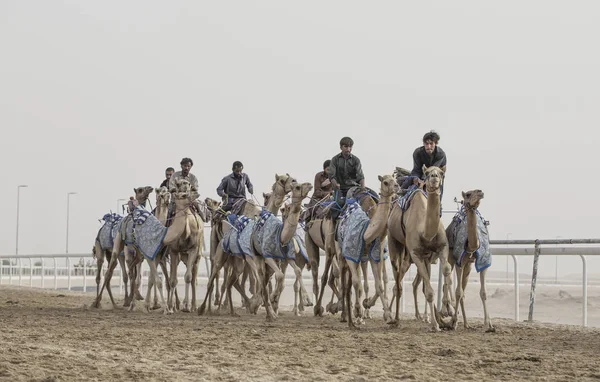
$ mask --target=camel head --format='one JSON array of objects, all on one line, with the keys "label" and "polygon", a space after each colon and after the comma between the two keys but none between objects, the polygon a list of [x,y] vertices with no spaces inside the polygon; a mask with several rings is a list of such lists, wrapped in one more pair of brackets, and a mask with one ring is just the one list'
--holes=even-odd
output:
[{"label": "camel head", "polygon": [[218,201],[207,197],[206,199],[205,197],[205,202],[208,208],[211,212],[216,212],[221,205],[221,202]]},{"label": "camel head", "polygon": [[192,189],[191,184],[188,180],[181,178],[177,178],[174,183],[175,187],[173,187],[169,190],[171,193],[180,192],[190,192]]},{"label": "camel head", "polygon": [[272,195],[272,193],[264,193],[263,191],[264,205],[267,206]]},{"label": "camel head", "polygon": [[284,205],[280,210],[282,217],[283,220],[287,219],[287,218],[290,213],[292,206],[290,203],[286,203],[288,204],[284,204]]},{"label": "camel head", "polygon": [[294,181],[292,184],[292,200],[295,201],[301,201],[308,196],[308,194],[312,189],[313,188],[312,184],[307,182],[301,184]]},{"label": "camel head", "polygon": [[166,207],[169,205],[171,196],[167,187],[163,186],[156,189],[156,201],[157,207],[160,205],[164,207]]},{"label": "camel head", "polygon": [[443,183],[444,175],[443,170],[438,167],[434,166],[427,167],[423,164],[423,172],[425,176],[425,180],[426,190],[428,193],[435,192],[440,192],[440,188]]},{"label": "camel head", "polygon": [[135,198],[139,203],[141,203],[145,202],[148,198],[150,193],[154,190],[153,187],[149,186],[144,186],[146,187],[142,187],[134,188]]},{"label": "camel head", "polygon": [[476,190],[472,190],[465,192],[463,190],[462,194],[463,200],[463,204],[467,210],[468,209],[475,210],[479,208],[480,200],[484,198],[484,194],[481,190],[475,189]]},{"label": "camel head", "polygon": [[281,175],[275,174],[275,178],[276,180],[272,188],[273,193],[283,196],[287,194],[292,191],[293,184],[297,181],[287,173],[285,175]]},{"label": "camel head", "polygon": [[380,186],[380,195],[383,197],[389,197],[395,195],[399,191],[399,187],[397,181],[393,175],[385,175],[383,176],[379,175],[378,178],[381,183]]}]

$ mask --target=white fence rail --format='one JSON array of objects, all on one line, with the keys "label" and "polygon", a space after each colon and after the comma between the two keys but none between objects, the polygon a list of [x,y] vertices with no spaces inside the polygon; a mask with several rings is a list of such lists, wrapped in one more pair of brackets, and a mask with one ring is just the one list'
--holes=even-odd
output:
[{"label": "white fence rail", "polygon": [[[514,317],[515,321],[520,321],[520,302],[519,291],[520,287],[518,258],[524,256],[534,256],[534,262],[532,276],[529,313],[528,320],[532,321],[535,298],[535,289],[537,277],[537,267],[539,256],[579,256],[582,261],[582,279],[583,301],[582,326],[588,326],[588,273],[586,256],[600,256],[600,246],[577,247],[572,245],[583,244],[600,244],[600,239],[585,239],[583,240],[504,240],[492,241],[492,250],[493,256],[510,256],[513,260],[514,304],[515,312]],[[96,267],[89,267],[84,260],[82,266],[75,265],[72,259],[91,259],[90,254],[51,254],[23,255],[0,255],[0,283],[13,283],[13,278],[18,278],[18,285],[22,287],[24,276],[29,278],[28,286],[33,286],[33,277],[40,278],[42,288],[46,288],[45,281],[50,278],[53,282],[53,288],[57,290],[59,278],[67,277],[67,289],[71,290],[73,277],[82,278],[84,292],[91,279],[94,284]],[[439,272],[437,306],[441,306],[442,291],[441,272]],[[49,267],[45,265],[44,259],[53,259],[53,266]],[[57,262],[60,258],[67,261],[65,267],[60,267]],[[207,273],[209,268],[208,261],[204,253]],[[405,299],[403,295],[402,310],[405,311]],[[34,260],[41,260],[39,265],[35,265]],[[543,247],[543,245],[553,245],[553,247]],[[122,286],[122,277],[118,277],[120,281]],[[4,263],[8,260],[8,264]]]}]

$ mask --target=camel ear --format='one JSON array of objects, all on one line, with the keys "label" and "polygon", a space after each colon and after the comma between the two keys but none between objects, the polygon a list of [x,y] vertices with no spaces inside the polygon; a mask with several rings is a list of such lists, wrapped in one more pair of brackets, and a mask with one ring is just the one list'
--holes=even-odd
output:
[{"label": "camel ear", "polygon": [[289,173],[286,173],[287,176],[290,177]]},{"label": "camel ear", "polygon": [[279,181],[279,176],[276,172],[275,174],[275,180],[278,181]]},{"label": "camel ear", "polygon": [[422,168],[423,173],[425,173],[427,169],[427,166],[425,165],[423,165]]},{"label": "camel ear", "polygon": [[380,175],[378,175],[378,179],[380,182],[383,181],[383,177]]},{"label": "camel ear", "polygon": [[466,199],[466,194],[463,190],[462,192],[462,195],[463,199]]}]

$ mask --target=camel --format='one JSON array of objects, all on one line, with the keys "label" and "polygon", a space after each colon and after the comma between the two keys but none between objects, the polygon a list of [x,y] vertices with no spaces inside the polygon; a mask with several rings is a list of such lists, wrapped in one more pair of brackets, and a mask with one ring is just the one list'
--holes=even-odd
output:
[{"label": "camel", "polygon": [[[433,302],[434,292],[430,282],[431,263],[439,258],[441,262],[445,290],[450,290],[451,282],[451,267],[448,261],[448,243],[440,214],[440,198],[444,172],[440,168],[433,166],[429,167],[423,166],[427,195],[420,189],[416,189],[405,197],[409,199],[404,211],[398,202],[394,204],[388,220],[388,242],[391,262],[393,266],[396,289],[396,310],[395,319],[388,323],[395,326],[399,325],[399,302],[402,292],[402,280],[410,265],[410,259],[417,267],[418,273],[424,283],[426,299],[433,317],[431,321],[433,331],[439,331],[439,314]],[[444,304],[448,303],[447,298],[444,294]],[[419,318],[418,309],[415,304],[417,318]]]},{"label": "camel", "polygon": [[[137,250],[133,244],[132,237],[133,222],[131,215],[129,215],[121,220],[115,236],[110,260],[103,284],[97,296],[93,306],[99,309],[101,301],[103,290],[110,285],[110,281],[120,253],[124,251],[125,257],[125,262],[128,267],[128,278],[130,282],[130,293],[126,294],[123,306],[131,308],[131,303],[135,298],[135,292],[139,293],[136,284],[138,269],[137,265],[134,261]],[[144,204],[147,200],[149,195],[154,189],[150,186],[134,188],[135,198],[135,203],[139,205]],[[113,308],[117,307],[109,291]]]},{"label": "camel", "polygon": [[[335,241],[333,237],[335,222],[328,217],[323,219],[317,219],[311,220],[307,226],[307,230],[305,234],[305,244],[310,263],[313,280],[313,292],[317,301],[314,307],[314,316],[322,316],[324,312],[322,305],[322,300],[326,283],[329,285],[333,292],[330,303],[327,306],[327,311],[334,314],[341,308],[341,303],[343,297],[340,291],[336,286],[336,281],[340,276],[340,266],[336,257]],[[370,218],[374,216],[377,208],[377,203],[372,195],[368,192],[362,192],[354,196],[358,199],[362,209]],[[325,266],[321,280],[321,286],[319,289],[318,276],[318,271],[320,260],[319,249],[325,251]],[[387,293],[387,272],[383,264],[384,293]],[[363,286],[365,294],[368,296],[369,287],[366,277],[365,277]],[[361,264],[361,271],[365,275],[367,274],[367,261]],[[336,296],[338,299],[338,303],[334,305],[333,301]]]},{"label": "camel", "polygon": [[[225,234],[224,230],[214,229],[212,230],[216,232],[214,239],[211,231],[211,273],[208,283],[206,296],[198,311],[199,315],[203,315],[207,307],[206,303],[211,293],[220,270],[229,262],[230,270],[233,275],[228,282],[231,282],[241,294],[245,304],[249,309],[249,301],[245,296],[245,292],[237,281],[237,275],[243,272],[243,268],[245,263],[241,258],[234,256],[228,256],[223,247],[223,238]],[[279,209],[283,204],[287,194],[292,191],[293,187],[296,183],[295,179],[288,174],[282,175],[275,174],[275,181],[272,187],[272,195],[265,209],[271,213],[276,214]],[[230,300],[231,312],[233,314],[233,308],[232,303]],[[230,226],[227,224],[220,224],[221,227]],[[209,303],[208,310],[212,309]]]},{"label": "camel", "polygon": [[[96,237],[94,246],[92,250],[93,255],[96,260],[97,268],[96,275],[97,293],[96,298],[98,299],[100,288],[100,283],[102,275],[102,269],[105,257],[110,264],[114,239],[122,216],[114,213],[111,214],[107,214],[103,217],[104,225],[100,228]],[[123,279],[125,294],[125,300],[129,300],[128,279],[124,256],[119,256],[118,260],[120,265]],[[112,290],[109,283],[107,291],[114,306],[115,305],[114,298],[112,294]]]},{"label": "camel", "polygon": [[[282,222],[273,214],[267,211],[261,212],[261,217],[253,229],[250,241],[253,255],[245,257],[257,282],[257,286],[261,291],[262,297],[267,313],[267,320],[272,321],[277,315],[280,295],[284,285],[284,275],[275,260],[289,258],[289,246],[293,245],[291,241],[296,231],[301,211],[301,204],[312,188],[312,184],[308,183],[299,184],[295,182],[292,185],[291,209],[286,219]],[[274,300],[272,303],[266,286],[270,277],[269,270],[275,275],[276,285],[274,293]],[[259,306],[258,297],[251,302],[250,310],[255,313]],[[230,298],[232,280],[228,284],[227,292]],[[233,268],[234,279],[239,269]]]},{"label": "camel", "polygon": [[456,329],[458,321],[458,306],[460,302],[463,319],[464,328],[469,330],[464,304],[464,295],[472,265],[475,264],[477,270],[480,274],[480,296],[483,304],[484,316],[484,329],[488,332],[496,331],[492,324],[487,307],[486,272],[491,263],[491,254],[489,250],[489,238],[486,221],[481,216],[478,211],[480,201],[485,196],[482,191],[478,189],[462,192],[463,206],[446,230],[451,255],[449,259],[451,266],[455,267],[457,279],[456,296],[454,314],[452,318],[452,328]]},{"label": "camel", "polygon": [[[380,183],[380,200],[373,216],[370,219],[357,203],[347,205],[339,227],[338,239],[335,244],[338,257],[343,256],[345,260],[339,259],[341,267],[342,293],[346,293],[343,299],[349,327],[355,327],[356,323],[362,322],[362,308],[368,309],[373,306],[377,298],[381,297],[384,309],[384,320],[388,321],[391,317],[382,279],[383,251],[384,240],[387,234],[388,215],[391,209],[392,199],[398,191],[398,184],[392,175],[378,176]],[[361,293],[359,264],[364,263],[363,256],[367,256],[370,263],[375,281],[375,295],[370,299],[366,299],[360,304]],[[351,292],[350,285],[351,282],[356,292],[355,307],[357,318],[355,323],[352,319],[350,296]],[[346,283],[345,276],[349,271],[349,279]],[[366,272],[363,271],[363,275],[366,280]],[[372,253],[376,250],[380,253]]]},{"label": "camel", "polygon": [[[170,273],[169,278],[170,288],[168,296],[168,308],[166,313],[172,313],[174,309],[174,292],[178,284],[177,270],[180,259],[186,266],[186,272],[184,276],[185,284],[185,293],[182,312],[196,311],[196,282],[201,251],[204,245],[204,222],[198,213],[194,213],[190,207],[198,197],[197,190],[193,189],[188,181],[184,179],[177,179],[175,183],[175,189],[169,190],[174,197],[175,209],[170,226],[163,241],[163,245],[168,248],[170,255]],[[189,299],[189,292],[191,286],[191,305]]]}]

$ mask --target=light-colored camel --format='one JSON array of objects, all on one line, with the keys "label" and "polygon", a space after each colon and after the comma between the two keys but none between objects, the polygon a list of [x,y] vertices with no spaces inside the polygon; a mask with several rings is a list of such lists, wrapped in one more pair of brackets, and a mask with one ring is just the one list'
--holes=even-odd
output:
[{"label": "light-colored camel", "polygon": [[[433,331],[439,331],[438,312],[433,301],[435,293],[430,283],[431,263],[439,258],[441,262],[445,290],[450,290],[451,282],[451,267],[448,261],[448,243],[440,214],[440,199],[444,173],[440,168],[433,166],[429,167],[423,166],[427,196],[420,190],[415,191],[406,210],[402,211],[398,203],[394,203],[388,222],[388,242],[391,262],[393,266],[396,289],[396,312],[395,319],[389,323],[397,326],[399,322],[399,302],[402,292],[402,280],[410,265],[410,260],[415,263],[419,276],[423,279],[426,297],[431,313],[434,317],[431,321]],[[447,298],[445,294],[444,299],[445,304]]]},{"label": "light-colored camel", "polygon": [[[363,236],[363,253],[343,253],[341,249],[341,243],[336,240],[336,250],[341,267],[342,293],[345,293],[344,300],[348,325],[352,327],[362,322],[363,308],[368,309],[374,305],[376,300],[381,297],[384,310],[384,320],[389,320],[391,316],[383,284],[382,273],[382,267],[384,259],[384,241],[387,234],[387,226],[389,213],[391,209],[392,199],[398,192],[398,184],[392,175],[378,176],[380,183],[380,200],[373,216],[369,218],[368,224]],[[359,264],[368,262],[362,262],[362,256],[367,256],[372,269],[375,285],[375,292],[374,296],[361,302],[360,277]],[[379,261],[375,261],[369,254],[369,248],[376,239],[379,239]],[[358,318],[355,323],[352,319],[352,314],[350,298],[351,293],[350,282],[357,292],[355,298],[355,313]],[[349,279],[346,283],[345,274],[349,272]],[[363,266],[363,275],[366,281],[366,273]],[[340,259],[341,254],[345,259]],[[348,240],[353,238],[344,238]]]},{"label": "light-colored camel", "polygon": [[[273,320],[277,315],[279,300],[285,277],[275,259],[271,257],[264,257],[268,254],[263,253],[261,242],[266,242],[266,240],[278,240],[275,244],[284,246],[290,243],[296,231],[301,211],[301,203],[305,199],[312,188],[312,184],[308,183],[299,184],[294,182],[292,186],[291,208],[288,216],[283,222],[281,233],[278,238],[274,236],[264,237],[259,237],[263,232],[252,231],[251,244],[253,255],[245,258],[248,263],[257,282],[257,286],[261,292],[263,301],[267,312],[267,320]],[[267,286],[271,273],[275,275],[276,285],[274,292],[274,300],[272,303],[269,295]],[[259,298],[255,298],[251,303],[250,310],[255,313],[258,308],[259,304]],[[229,281],[227,291],[229,296],[231,292],[231,281]],[[233,271],[238,272],[239,268]]]},{"label": "light-colored camel", "polygon": [[[186,266],[186,272],[184,276],[185,284],[185,291],[182,312],[196,311],[196,284],[198,269],[198,264],[201,257],[201,252],[204,245],[204,222],[199,214],[194,212],[191,208],[198,196],[197,190],[193,189],[188,181],[184,179],[176,179],[175,184],[175,190],[169,190],[174,198],[174,210],[171,224],[163,241],[163,245],[168,248],[170,260],[170,273],[169,278],[170,288],[168,296],[168,308],[167,313],[173,312],[175,307],[174,294],[178,283],[177,272],[179,261],[183,262]],[[191,287],[191,304],[189,293]]]},{"label": "light-colored camel", "polygon": [[[243,271],[245,263],[241,258],[234,256],[230,256],[224,250],[221,242],[224,233],[222,231],[214,236],[214,240],[211,232],[211,272],[208,284],[205,298],[198,310],[198,314],[201,315],[207,310],[207,301],[212,292],[216,280],[221,269],[228,263],[231,279],[228,279],[239,292],[244,300],[244,305],[249,308],[249,301],[245,295],[244,289],[237,283],[238,277]],[[292,191],[293,187],[296,183],[295,179],[288,174],[282,175],[275,174],[275,182],[272,187],[272,192],[273,196],[270,198],[266,208],[271,213],[276,214],[279,209],[283,204],[287,194]],[[230,300],[231,313],[234,314],[232,302]],[[208,312],[211,308],[209,303]],[[223,224],[223,227],[229,225]],[[214,256],[212,252],[214,249]],[[256,307],[255,313],[258,307]]]},{"label": "light-colored camel", "polygon": [[[137,274],[139,269],[135,260],[138,256],[139,252],[133,244],[126,244],[124,235],[128,224],[133,225],[131,214],[122,220],[121,228],[116,234],[110,260],[101,290],[97,295],[96,299],[93,306],[99,308],[101,303],[102,295],[104,289],[110,286],[110,281],[120,253],[124,251],[125,257],[125,262],[128,268],[128,278],[130,282],[130,293],[125,296],[124,307],[129,306],[131,311],[131,302],[135,300],[135,292],[139,293],[138,289],[136,286]],[[150,186],[134,188],[135,197],[135,201],[137,205],[145,204],[150,194],[154,189]],[[109,293],[113,307],[117,307],[110,292]]]},{"label": "light-colored camel", "polygon": [[[336,253],[334,234],[335,222],[329,218],[312,220],[308,225],[308,229],[305,235],[305,243],[310,263],[313,280],[313,291],[316,301],[314,308],[314,312],[315,316],[322,316],[324,312],[322,305],[322,300],[326,284],[332,289],[332,296],[326,310],[333,314],[342,308],[343,295],[338,287],[340,275],[340,268]],[[373,197],[367,192],[358,194],[358,200],[362,208],[371,219],[377,211],[377,203]],[[322,275],[320,289],[319,287],[318,274],[320,259],[320,249],[325,252],[325,267]],[[385,267],[385,263],[383,263],[384,294],[387,290],[387,273]],[[364,292],[368,297],[369,287],[367,278],[365,276],[363,286],[361,286]],[[368,263],[364,261],[361,265],[362,274],[366,276]],[[333,302],[337,296],[338,302]],[[345,320],[345,313],[341,319]]]},{"label": "light-colored camel", "polygon": [[[477,259],[476,252],[482,248],[481,244],[484,239],[489,246],[489,237],[480,237],[479,233],[478,222],[480,218],[477,213],[480,201],[484,197],[484,193],[478,189],[465,192],[462,192],[464,213],[466,213],[467,235],[467,242],[464,249],[465,253],[462,258],[460,267],[456,262],[456,258],[450,255],[450,263],[456,270],[457,281],[455,309],[452,321],[452,325],[455,330],[458,322],[458,305],[460,304],[465,329],[469,328],[465,311],[464,302],[464,291],[467,285],[470,272],[474,263]],[[480,271],[480,296],[483,304],[484,316],[484,329],[489,332],[495,331],[491,321],[487,307],[486,273],[488,268],[485,268]],[[450,252],[452,255],[452,250],[455,242],[454,231],[451,232],[452,225],[450,225],[446,231],[450,245]],[[483,234],[488,234],[486,230]]]}]

